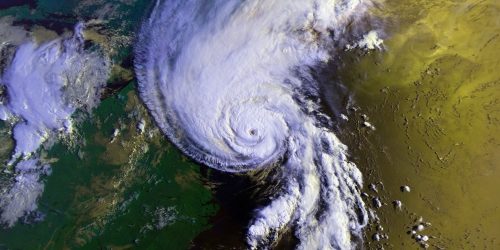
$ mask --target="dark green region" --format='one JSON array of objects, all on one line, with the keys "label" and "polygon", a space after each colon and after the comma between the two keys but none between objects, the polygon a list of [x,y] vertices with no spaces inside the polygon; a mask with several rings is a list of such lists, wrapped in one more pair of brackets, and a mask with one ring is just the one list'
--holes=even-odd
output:
[{"label": "dark green region", "polygon": [[[42,151],[42,159],[52,165],[52,174],[44,179],[45,190],[38,204],[40,211],[46,216],[42,222],[32,224],[19,222],[14,227],[0,229],[0,249],[187,249],[198,234],[210,227],[209,219],[218,209],[213,203],[212,194],[200,175],[200,167],[187,159],[167,141],[154,125],[135,93],[135,83],[126,77],[112,75],[109,85],[113,90],[90,115],[82,113],[75,114],[76,130],[73,136],[58,141],[51,147]],[[142,19],[151,5],[151,1],[82,1],[70,0],[62,1],[44,0],[22,5],[13,5],[0,10],[0,17],[11,16],[15,20],[13,24],[29,29],[35,24],[58,33],[71,29],[77,21],[90,21],[105,16],[106,22],[90,28],[105,37],[122,36],[132,40]],[[112,65],[118,65],[121,69],[111,72],[118,74],[131,74],[132,43],[113,46]],[[147,125],[144,133],[137,132],[137,124],[144,119]],[[8,127],[0,123],[2,138],[7,136]],[[120,131],[115,141],[111,141],[116,128]],[[0,160],[12,146],[8,145],[0,157]],[[122,81],[118,87],[116,81]]]},{"label": "dark green region", "polygon": [[[45,220],[37,224],[19,224],[10,229],[1,229],[0,234],[1,249],[59,249],[66,248],[77,249],[130,248],[153,249],[186,249],[194,237],[208,226],[208,218],[216,212],[216,206],[213,205],[210,191],[203,186],[199,176],[199,167],[189,162],[173,147],[162,138],[158,143],[148,143],[149,150],[141,156],[133,166],[112,164],[104,157],[107,145],[100,142],[99,134],[110,134],[113,129],[113,125],[120,121],[133,122],[124,109],[128,100],[127,94],[132,93],[134,85],[130,84],[117,95],[104,100],[94,113],[95,117],[81,124],[79,130],[85,143],[71,147],[61,143],[55,145],[49,150],[47,158],[57,158],[58,162],[52,163],[53,174],[46,179],[45,193],[39,202],[40,211],[46,215]],[[122,132],[125,138],[129,132],[125,130]]]}]

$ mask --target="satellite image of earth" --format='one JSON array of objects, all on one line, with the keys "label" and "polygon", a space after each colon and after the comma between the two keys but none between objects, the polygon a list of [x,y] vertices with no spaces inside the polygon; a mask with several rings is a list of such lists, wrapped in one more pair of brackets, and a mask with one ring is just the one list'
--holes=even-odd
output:
[{"label": "satellite image of earth", "polygon": [[500,249],[500,199],[497,182],[500,178],[500,1],[490,0],[81,0],[0,0],[0,249]]}]

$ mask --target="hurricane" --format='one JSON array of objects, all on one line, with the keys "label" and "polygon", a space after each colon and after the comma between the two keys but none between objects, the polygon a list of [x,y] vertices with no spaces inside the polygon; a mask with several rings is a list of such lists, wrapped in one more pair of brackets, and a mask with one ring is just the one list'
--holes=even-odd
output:
[{"label": "hurricane", "polygon": [[[313,73],[315,69],[332,63],[334,52],[348,44],[343,36],[347,26],[367,13],[368,4],[359,0],[246,0],[181,1],[165,0],[156,2],[149,17],[145,20],[137,39],[135,67],[140,95],[160,129],[184,153],[196,161],[220,171],[232,173],[249,173],[275,167],[272,178],[279,183],[279,188],[270,199],[268,204],[256,210],[247,230],[246,243],[250,249],[272,248],[288,230],[298,239],[297,249],[351,249],[359,247],[362,231],[368,220],[367,212],[359,191],[362,185],[362,176],[355,164],[348,160],[347,147],[337,138],[328,122],[328,116],[321,111],[319,85]],[[380,45],[381,41],[372,33],[370,39]]]}]

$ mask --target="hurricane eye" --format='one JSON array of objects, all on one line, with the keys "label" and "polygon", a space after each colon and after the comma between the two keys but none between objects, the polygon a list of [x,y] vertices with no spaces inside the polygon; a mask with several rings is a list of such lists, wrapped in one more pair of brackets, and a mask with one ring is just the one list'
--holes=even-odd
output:
[{"label": "hurricane eye", "polygon": [[256,136],[258,134],[258,130],[254,129],[250,129],[249,132],[250,135],[252,136]]}]

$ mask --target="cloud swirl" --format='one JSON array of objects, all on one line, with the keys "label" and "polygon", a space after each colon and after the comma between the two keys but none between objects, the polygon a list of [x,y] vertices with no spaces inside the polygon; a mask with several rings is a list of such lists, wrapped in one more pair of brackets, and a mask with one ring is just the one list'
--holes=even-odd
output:
[{"label": "cloud swirl", "polygon": [[358,237],[367,220],[366,211],[358,191],[362,183],[361,173],[346,157],[346,148],[329,128],[318,121],[319,105],[314,101],[318,95],[318,84],[311,75],[310,69],[328,63],[343,30],[352,19],[365,12],[365,4],[358,0],[274,0],[226,1],[166,0],[157,2],[149,18],[145,21],[137,43],[135,64],[140,94],[158,125],[171,141],[192,158],[215,169],[228,172],[246,172],[280,164],[278,176],[282,187],[269,204],[257,211],[248,229],[247,242],[251,249],[271,247],[286,229],[291,229],[299,240],[298,249],[350,249],[355,247],[353,236]]}]

